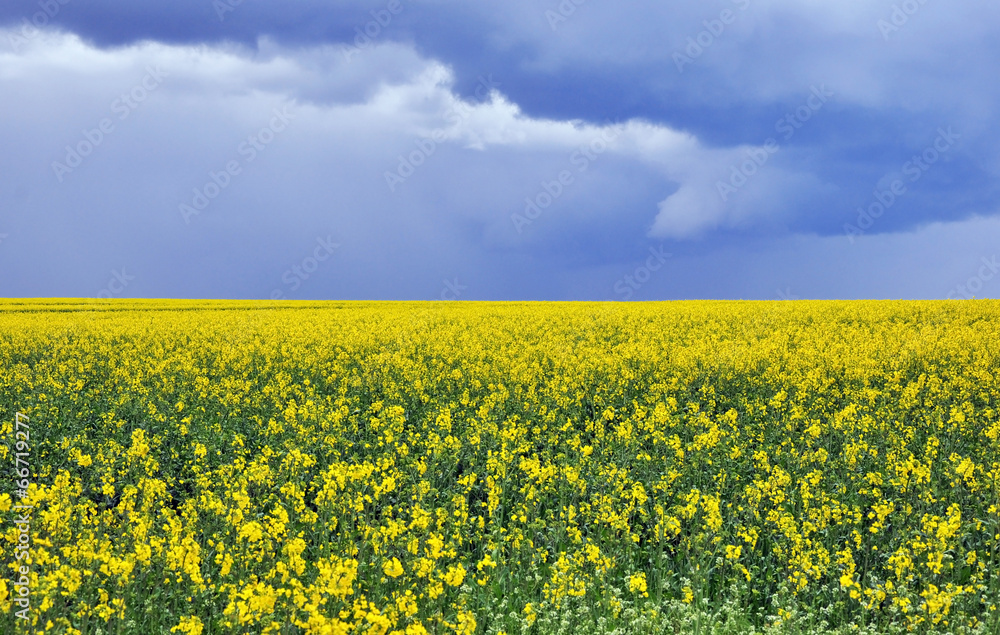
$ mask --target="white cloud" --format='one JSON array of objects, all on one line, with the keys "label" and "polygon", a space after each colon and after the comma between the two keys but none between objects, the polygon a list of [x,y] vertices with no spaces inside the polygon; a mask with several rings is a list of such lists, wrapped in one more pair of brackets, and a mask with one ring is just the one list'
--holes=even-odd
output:
[{"label": "white cloud", "polygon": [[[746,225],[781,210],[779,205],[749,205],[721,200],[717,183],[728,178],[731,167],[745,161],[748,148],[707,148],[689,133],[640,120],[595,125],[574,121],[531,118],[486,80],[473,98],[463,99],[455,93],[453,72],[440,62],[420,58],[414,51],[395,43],[380,44],[348,58],[338,47],[327,46],[291,51],[265,39],[256,52],[233,46],[178,46],[151,42],[108,51],[92,48],[73,35],[47,34],[30,42],[20,54],[3,54],[6,110],[15,110],[24,122],[32,121],[31,99],[63,106],[59,134],[40,130],[34,146],[45,139],[46,163],[59,159],[62,146],[75,141],[80,126],[93,126],[111,114],[106,104],[138,81],[147,66],[162,68],[170,77],[150,100],[145,123],[122,122],[137,130],[115,134],[155,140],[160,154],[176,160],[151,168],[160,172],[143,178],[158,178],[184,194],[201,184],[202,174],[234,154],[238,141],[259,128],[272,108],[284,103],[298,103],[299,116],[289,137],[297,150],[284,156],[294,164],[307,163],[299,174],[315,173],[307,162],[325,162],[333,166],[367,166],[376,178],[396,167],[396,157],[413,152],[415,139],[432,138],[459,148],[503,153],[507,174],[496,174],[500,184],[524,172],[519,157],[552,165],[528,183],[566,167],[569,156],[608,156],[645,166],[661,174],[664,192],[679,188],[648,212],[651,236],[689,239],[716,228]],[[749,201],[762,191],[772,193],[780,201],[783,183],[797,177],[765,165],[740,195]],[[115,160],[129,162],[143,151],[123,139]],[[409,74],[386,73],[387,60],[400,59]],[[487,200],[476,206],[502,223],[508,214],[498,214]],[[330,183],[300,182],[303,191],[325,192]],[[356,184],[344,183],[352,199],[367,200]],[[19,104],[9,96],[27,87],[30,99]],[[430,216],[448,215],[450,210],[423,210]],[[615,213],[615,200],[606,200],[605,213]],[[176,163],[185,153],[192,158],[186,165]],[[261,175],[260,187],[273,175]]]}]

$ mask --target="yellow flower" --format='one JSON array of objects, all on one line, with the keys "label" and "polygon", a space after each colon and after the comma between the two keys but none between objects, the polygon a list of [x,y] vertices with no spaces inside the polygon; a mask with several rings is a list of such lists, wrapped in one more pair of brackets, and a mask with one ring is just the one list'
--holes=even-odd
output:
[{"label": "yellow flower", "polygon": [[639,572],[634,574],[630,577],[628,582],[629,586],[629,591],[633,593],[638,593],[645,597],[648,597],[647,588],[647,582],[645,573]]},{"label": "yellow flower", "polygon": [[187,617],[181,617],[178,625],[171,628],[171,632],[179,632],[188,635],[200,635],[203,631],[203,624],[199,617],[195,616],[191,616]]},{"label": "yellow flower", "polygon": [[242,538],[245,538],[252,543],[259,541],[263,538],[264,533],[263,528],[259,522],[255,521],[251,521],[243,525],[238,535]]},{"label": "yellow flower", "polygon": [[383,570],[385,574],[393,578],[397,578],[403,574],[404,570],[398,558],[394,557],[392,559],[383,563]]},{"label": "yellow flower", "polygon": [[408,589],[405,593],[396,598],[396,605],[401,614],[406,617],[410,617],[416,614],[418,610],[418,607],[412,591]]},{"label": "yellow flower", "polygon": [[457,587],[461,585],[466,575],[466,571],[463,565],[459,564],[450,566],[447,572],[444,576],[444,582],[450,586]]},{"label": "yellow flower", "polygon": [[537,615],[535,611],[532,602],[525,605],[523,610],[526,620],[529,625],[533,625],[537,618]]},{"label": "yellow flower", "polygon": [[482,572],[485,567],[494,568],[498,565],[492,558],[490,554],[485,554],[484,556],[477,565],[477,570]]},{"label": "yellow flower", "polygon": [[457,626],[454,631],[459,635],[474,635],[477,626],[477,622],[474,615],[470,612],[462,610],[458,612]]}]

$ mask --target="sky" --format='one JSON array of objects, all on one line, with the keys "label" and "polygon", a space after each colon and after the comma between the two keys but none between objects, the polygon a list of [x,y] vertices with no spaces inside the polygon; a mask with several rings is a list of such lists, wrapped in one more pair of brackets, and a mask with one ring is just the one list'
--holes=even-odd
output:
[{"label": "sky", "polygon": [[432,0],[179,0],[160,3],[111,0],[5,0],[0,5],[0,297],[324,299],[335,300],[585,300],[943,298],[1000,297],[1000,124],[998,120],[1000,4],[919,0],[522,1]]}]

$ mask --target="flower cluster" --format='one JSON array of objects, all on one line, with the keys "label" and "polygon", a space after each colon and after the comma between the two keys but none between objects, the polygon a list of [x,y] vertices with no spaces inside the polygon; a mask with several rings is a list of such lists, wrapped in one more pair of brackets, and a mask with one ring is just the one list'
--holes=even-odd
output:
[{"label": "flower cluster", "polygon": [[[7,481],[0,492],[0,513],[19,502],[33,506],[31,579],[33,632],[104,632],[462,634],[528,632],[562,610],[603,625],[674,604],[739,603],[751,623],[766,627],[821,608],[829,626],[899,624],[915,629],[997,626],[1000,586],[996,570],[1000,537],[1000,303],[876,302],[597,304],[130,302],[4,301],[0,303],[0,435],[12,436],[14,409],[31,417],[34,476],[25,500],[15,499]],[[10,572],[0,582],[0,631],[13,632]],[[12,554],[17,531],[6,524],[3,553]],[[0,462],[11,462],[11,449],[0,445]]]}]

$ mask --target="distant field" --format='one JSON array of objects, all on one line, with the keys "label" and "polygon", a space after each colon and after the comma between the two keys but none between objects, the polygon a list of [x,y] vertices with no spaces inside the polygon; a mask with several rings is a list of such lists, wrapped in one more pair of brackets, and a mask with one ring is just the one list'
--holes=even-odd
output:
[{"label": "distant field", "polygon": [[1000,302],[384,303],[0,300],[0,464],[5,474],[0,491],[5,582],[0,582],[0,632],[137,633],[548,633],[917,631],[994,632],[998,628],[1000,516]]}]

